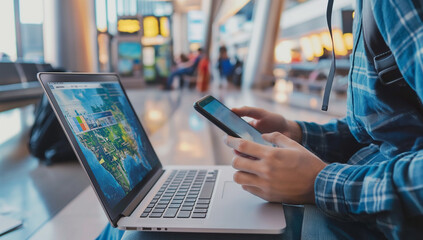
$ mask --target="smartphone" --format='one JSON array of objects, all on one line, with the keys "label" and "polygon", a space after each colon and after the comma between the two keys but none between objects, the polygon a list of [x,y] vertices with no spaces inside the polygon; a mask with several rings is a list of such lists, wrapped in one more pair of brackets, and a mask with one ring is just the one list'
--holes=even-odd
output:
[{"label": "smartphone", "polygon": [[194,103],[194,108],[201,114],[230,136],[241,138],[247,140],[253,141],[257,143],[269,146],[274,146],[270,143],[263,139],[260,132],[243,119],[237,115],[222,103],[212,96],[209,95],[205,97]]}]

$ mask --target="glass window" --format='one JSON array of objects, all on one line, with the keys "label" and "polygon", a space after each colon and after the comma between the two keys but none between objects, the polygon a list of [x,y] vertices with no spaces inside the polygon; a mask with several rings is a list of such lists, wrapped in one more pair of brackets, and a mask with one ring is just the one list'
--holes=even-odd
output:
[{"label": "glass window", "polygon": [[106,32],[107,30],[107,13],[106,0],[96,0],[96,20],[97,30],[100,32]]},{"label": "glass window", "polygon": [[44,62],[43,34],[43,23],[44,13],[43,0],[20,0],[19,8],[20,10],[20,22],[22,50],[22,60],[29,62]]},{"label": "glass window", "polygon": [[107,1],[108,23],[108,30],[110,34],[115,35],[117,32],[117,11],[116,6],[117,8],[117,4],[116,0],[109,0]]},{"label": "glass window", "polygon": [[188,41],[191,43],[201,43],[203,42],[204,24],[204,12],[200,11],[189,11],[187,15],[188,19]]},{"label": "glass window", "polygon": [[1,34],[0,41],[0,61],[2,60],[4,61],[11,60],[13,61],[17,59],[16,38],[14,7],[14,0],[0,0],[0,30]]},{"label": "glass window", "polygon": [[136,0],[120,0],[119,2],[118,0],[117,11],[118,16],[133,16],[137,14],[137,4]]},{"label": "glass window", "polygon": [[234,61],[239,60],[244,62],[248,57],[250,41],[252,37],[253,27],[253,17],[256,6],[256,1],[250,1],[243,6],[243,8],[240,1],[236,7],[242,7],[236,14],[228,18],[222,18],[219,23],[219,46],[226,46],[228,53],[228,57]]},{"label": "glass window", "polygon": [[20,20],[21,24],[42,24],[43,22],[43,14],[44,16],[43,9],[43,0],[20,0]]}]

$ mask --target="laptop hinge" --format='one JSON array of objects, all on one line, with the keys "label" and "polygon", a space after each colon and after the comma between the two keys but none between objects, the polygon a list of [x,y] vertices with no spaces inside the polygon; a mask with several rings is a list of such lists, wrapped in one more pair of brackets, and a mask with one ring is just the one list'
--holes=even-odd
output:
[{"label": "laptop hinge", "polygon": [[146,184],[139,192],[136,196],[128,205],[124,210],[121,215],[124,217],[130,216],[135,209],[156,183],[160,177],[161,177],[165,170],[164,171],[161,167],[151,178]]}]

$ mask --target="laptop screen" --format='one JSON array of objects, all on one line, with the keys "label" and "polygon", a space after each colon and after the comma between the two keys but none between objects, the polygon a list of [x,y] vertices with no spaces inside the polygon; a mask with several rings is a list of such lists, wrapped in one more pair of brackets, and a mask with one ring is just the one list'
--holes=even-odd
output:
[{"label": "laptop screen", "polygon": [[147,137],[119,83],[115,82],[49,82],[48,86],[53,95],[83,154],[106,200],[108,207],[113,209],[131,190],[135,188],[152,169],[158,164],[158,160],[148,141]]}]

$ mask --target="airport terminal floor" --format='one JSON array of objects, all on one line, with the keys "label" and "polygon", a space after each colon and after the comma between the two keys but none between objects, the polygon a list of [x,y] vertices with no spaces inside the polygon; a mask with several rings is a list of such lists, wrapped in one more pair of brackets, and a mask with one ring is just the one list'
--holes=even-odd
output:
[{"label": "airport terminal floor", "polygon": [[[2,236],[0,239],[92,239],[98,236],[107,224],[107,219],[91,188],[87,177],[76,160],[51,165],[47,166],[29,154],[27,147],[29,131],[34,119],[34,105],[28,105],[0,113],[2,128],[19,129],[0,145],[0,182],[2,182],[0,190],[0,213],[23,220],[23,226],[19,229]],[[153,146],[164,165],[221,165],[230,164],[233,156],[232,151],[224,145],[222,140],[224,133],[211,124],[194,110],[193,103],[204,95],[192,90],[186,89],[170,91],[163,91],[154,87],[149,87],[142,89],[132,89],[128,90],[129,97],[152,142]],[[235,88],[224,89],[215,87],[209,92],[230,107],[246,105],[260,107],[282,114],[288,118],[323,123],[334,117],[317,111],[295,108],[277,102],[273,90],[263,91],[252,90],[245,92]],[[289,231],[298,231],[299,224]],[[289,214],[290,208],[286,208],[284,213]],[[160,233],[164,236],[172,236],[167,233]],[[151,233],[152,239],[158,236]]]}]

